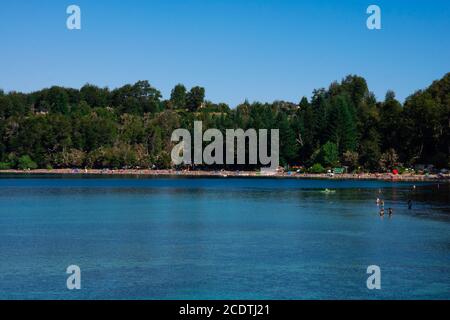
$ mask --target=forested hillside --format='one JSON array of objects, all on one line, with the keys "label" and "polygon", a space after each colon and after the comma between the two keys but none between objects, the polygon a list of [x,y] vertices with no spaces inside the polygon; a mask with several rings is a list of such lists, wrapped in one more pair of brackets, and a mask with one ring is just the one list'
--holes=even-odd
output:
[{"label": "forested hillside", "polygon": [[156,168],[170,168],[170,152],[173,145],[170,141],[172,130],[179,128],[192,128],[194,120],[202,120],[204,129],[215,128],[223,130],[231,128],[280,129],[280,162],[284,165],[300,165],[308,167],[319,164],[326,168],[344,164],[352,170],[384,171],[395,167],[410,166],[418,163],[433,164],[438,167],[449,167],[450,115],[450,72],[425,90],[419,91],[408,97],[403,105],[396,100],[394,92],[388,91],[384,101],[378,101],[370,91],[365,80],[358,76],[348,76],[339,83],[334,81],[327,89],[314,90],[310,99],[304,97],[298,102],[276,101],[272,103],[245,102],[234,108],[205,100],[205,88],[197,87],[188,90],[182,85],[176,85],[169,100],[163,100],[160,92],[144,80],[112,90],[88,84],[79,90],[54,86],[50,88],[27,94],[16,92],[0,92],[0,169],[17,168],[121,168],[125,167]]}]

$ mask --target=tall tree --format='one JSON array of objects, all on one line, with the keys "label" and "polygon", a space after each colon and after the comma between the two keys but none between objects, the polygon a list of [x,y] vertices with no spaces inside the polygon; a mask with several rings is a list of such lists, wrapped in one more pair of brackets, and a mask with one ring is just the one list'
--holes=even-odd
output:
[{"label": "tall tree", "polygon": [[380,135],[382,138],[381,144],[383,150],[387,150],[392,148],[396,148],[400,143],[400,134],[402,118],[402,107],[400,103],[395,99],[395,93],[392,91],[388,91],[384,102],[380,104],[380,120],[379,125],[380,131]]},{"label": "tall tree", "polygon": [[192,88],[189,92],[186,97],[186,104],[187,108],[191,111],[195,111],[199,109],[202,105],[204,101],[205,95],[205,89],[201,87],[197,86]]},{"label": "tall tree", "polygon": [[187,90],[185,86],[181,84],[177,84],[172,90],[170,100],[171,104],[174,109],[185,109],[186,107]]}]

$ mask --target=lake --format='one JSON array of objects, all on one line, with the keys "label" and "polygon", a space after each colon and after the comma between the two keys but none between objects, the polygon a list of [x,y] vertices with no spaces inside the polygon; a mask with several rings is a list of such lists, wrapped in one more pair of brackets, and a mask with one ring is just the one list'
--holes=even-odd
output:
[{"label": "lake", "polygon": [[[448,185],[432,183],[408,183],[376,181],[351,181],[255,178],[157,178],[133,177],[1,175],[0,180],[0,299],[450,299],[450,206]],[[66,269],[70,264],[81,267],[81,290],[68,290]],[[381,290],[369,290],[366,285],[370,264],[381,268]],[[384,199],[386,208],[394,208],[393,218],[378,216],[377,197]],[[413,199],[412,211],[407,208],[407,199]],[[323,192],[327,188],[333,192]]]}]

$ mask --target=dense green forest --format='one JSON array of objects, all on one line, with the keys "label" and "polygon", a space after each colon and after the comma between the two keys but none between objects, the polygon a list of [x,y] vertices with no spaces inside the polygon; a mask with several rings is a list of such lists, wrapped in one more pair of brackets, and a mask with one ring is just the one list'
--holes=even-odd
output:
[{"label": "dense green forest", "polygon": [[[285,166],[304,166],[314,171],[339,165],[349,166],[350,170],[383,171],[398,167],[405,167],[420,163],[444,167],[449,167],[450,115],[450,72],[440,80],[436,81],[428,88],[417,92],[408,97],[403,105],[396,100],[394,92],[388,91],[384,101],[378,101],[370,91],[364,78],[352,75],[348,76],[339,83],[334,81],[328,88],[315,90],[310,99],[303,97],[298,103],[279,101],[271,103],[245,102],[232,109],[224,103],[218,104],[205,100],[205,88],[197,87],[187,90],[181,83],[173,89],[169,100],[163,100],[161,93],[146,81],[141,81],[112,90],[87,84],[79,90],[55,86],[28,94],[16,92],[6,93],[0,90],[0,169],[17,168],[21,169],[34,168],[167,168],[171,166],[170,153],[173,145],[170,140],[172,130],[179,128],[192,128],[194,120],[202,120],[204,129],[217,128],[224,131],[231,128],[280,129],[280,163]],[[227,169],[256,169],[235,167]]]}]

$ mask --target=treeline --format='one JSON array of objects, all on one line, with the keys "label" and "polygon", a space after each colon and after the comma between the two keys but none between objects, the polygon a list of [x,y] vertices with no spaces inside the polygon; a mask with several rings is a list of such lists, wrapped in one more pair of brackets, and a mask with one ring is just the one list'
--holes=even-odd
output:
[{"label": "treeline", "polygon": [[[316,89],[309,100],[305,97],[298,103],[279,101],[271,103],[245,102],[232,109],[224,103],[218,104],[205,100],[205,88],[195,87],[189,90],[180,84],[173,89],[169,100],[163,100],[160,92],[144,80],[112,90],[88,84],[79,90],[56,86],[27,94],[16,92],[0,93],[0,169],[17,168],[167,168],[171,167],[170,153],[173,145],[170,140],[172,131],[178,128],[192,128],[194,120],[202,120],[204,129],[217,128],[223,131],[231,128],[280,129],[280,161],[281,165],[312,167],[312,171],[320,171],[324,168],[345,165],[351,170],[380,171],[422,163],[443,167],[449,167],[450,115],[450,72],[425,90],[419,91],[408,97],[403,105],[395,97],[392,91],[387,92],[384,101],[377,101],[364,79],[358,76],[348,76],[339,83],[334,81],[327,89]],[[255,169],[251,167],[241,168],[236,165],[235,169]]]}]

